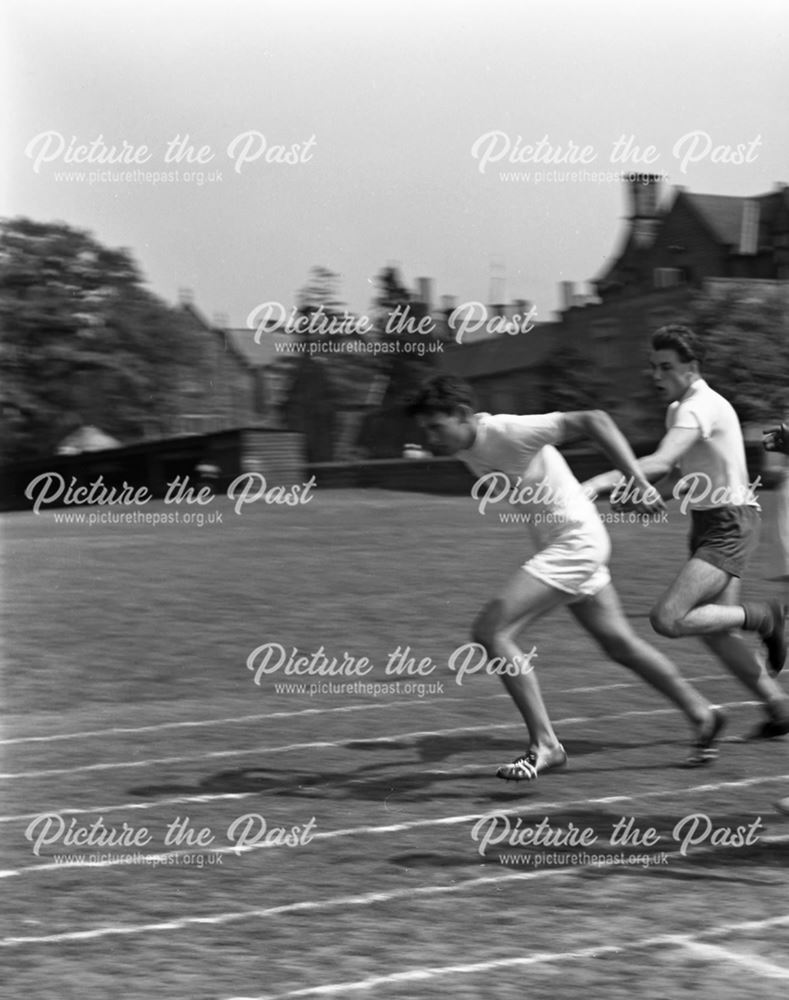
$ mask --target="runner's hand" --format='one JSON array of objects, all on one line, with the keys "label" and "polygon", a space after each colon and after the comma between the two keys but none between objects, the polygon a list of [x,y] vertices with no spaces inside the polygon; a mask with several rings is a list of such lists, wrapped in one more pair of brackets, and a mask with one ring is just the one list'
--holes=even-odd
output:
[{"label": "runner's hand", "polygon": [[632,511],[649,514],[657,513],[665,509],[665,504],[658,490],[647,481],[643,480],[636,483],[635,487],[629,488],[618,497],[611,501],[611,510],[616,511]]},{"label": "runner's hand", "polygon": [[763,431],[764,438],[763,443],[765,450],[773,452],[781,452],[785,454],[789,454],[789,426],[783,422],[780,426],[768,429]]}]

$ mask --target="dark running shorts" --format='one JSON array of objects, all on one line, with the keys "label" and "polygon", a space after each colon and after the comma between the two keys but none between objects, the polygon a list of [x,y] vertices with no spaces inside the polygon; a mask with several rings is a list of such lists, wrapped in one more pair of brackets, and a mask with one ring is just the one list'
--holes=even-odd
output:
[{"label": "dark running shorts", "polygon": [[692,557],[703,560],[738,578],[744,575],[746,564],[758,545],[761,517],[758,508],[751,506],[731,506],[702,510],[693,510],[689,545]]}]

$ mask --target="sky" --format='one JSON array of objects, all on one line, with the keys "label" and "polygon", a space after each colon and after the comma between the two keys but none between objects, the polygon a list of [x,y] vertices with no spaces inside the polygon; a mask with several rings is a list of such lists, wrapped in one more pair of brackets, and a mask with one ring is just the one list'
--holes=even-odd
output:
[{"label": "sky", "polygon": [[356,313],[370,314],[380,269],[395,263],[410,286],[422,275],[434,279],[435,296],[453,295],[457,302],[528,299],[544,321],[559,307],[558,282],[575,280],[583,291],[618,248],[627,209],[623,171],[660,173],[664,198],[676,184],[706,194],[755,195],[789,181],[789,6],[779,0],[639,3],[608,0],[367,0],[189,0],[4,0],[0,5],[0,86],[6,123],[0,214],[59,222],[90,231],[105,245],[130,249],[152,290],[173,304],[187,287],[200,311],[239,327],[265,301],[291,307],[314,265],[338,273],[340,298]]}]

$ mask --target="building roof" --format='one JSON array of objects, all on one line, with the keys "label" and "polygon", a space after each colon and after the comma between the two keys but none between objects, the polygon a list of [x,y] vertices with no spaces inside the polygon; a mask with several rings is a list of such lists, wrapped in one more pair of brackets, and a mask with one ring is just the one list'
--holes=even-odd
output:
[{"label": "building roof", "polygon": [[739,249],[750,220],[758,226],[758,247],[774,246],[776,232],[785,232],[789,215],[789,186],[782,184],[770,192],[749,197],[726,196],[682,193],[721,243]]},{"label": "building roof", "polygon": [[[243,366],[249,366],[250,363],[245,353],[240,349],[240,345],[229,336],[229,332],[221,326],[209,322],[190,300],[180,302],[179,308],[188,316],[210,334],[222,338],[224,345]],[[253,336],[253,331],[249,330],[250,335]]]},{"label": "building roof", "polygon": [[686,191],[683,194],[718,242],[731,247],[739,247],[747,220],[747,213],[752,210],[749,206],[758,205],[759,211],[755,221],[764,221],[763,212],[770,207],[771,194],[759,195],[753,198],[744,198],[733,195],[713,194],[692,194]]},{"label": "building roof", "polygon": [[[674,213],[684,206],[690,210],[713,242],[732,255],[779,252],[789,227],[789,186],[779,183],[773,191],[751,196],[732,196],[688,192],[683,187],[674,187],[674,199],[663,201],[654,214],[643,220],[632,217],[620,240],[619,248],[608,259],[593,281],[601,295],[604,289],[624,285],[638,286],[639,281],[634,278],[651,259],[655,247],[660,245],[661,235]],[[644,239],[636,232],[637,223],[652,223],[651,235]]]},{"label": "building roof", "polygon": [[683,192],[684,196],[698,213],[719,242],[728,245],[739,245],[743,226],[743,217],[747,203],[759,200],[742,197],[691,193]]}]

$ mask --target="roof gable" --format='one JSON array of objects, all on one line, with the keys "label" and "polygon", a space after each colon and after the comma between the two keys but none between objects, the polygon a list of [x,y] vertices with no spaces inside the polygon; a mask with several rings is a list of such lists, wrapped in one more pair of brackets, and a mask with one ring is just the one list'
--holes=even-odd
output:
[{"label": "roof gable", "polygon": [[754,200],[745,197],[702,194],[681,192],[680,196],[685,198],[700,217],[717,241],[728,246],[737,246],[740,242],[743,225],[743,217],[746,205]]}]

